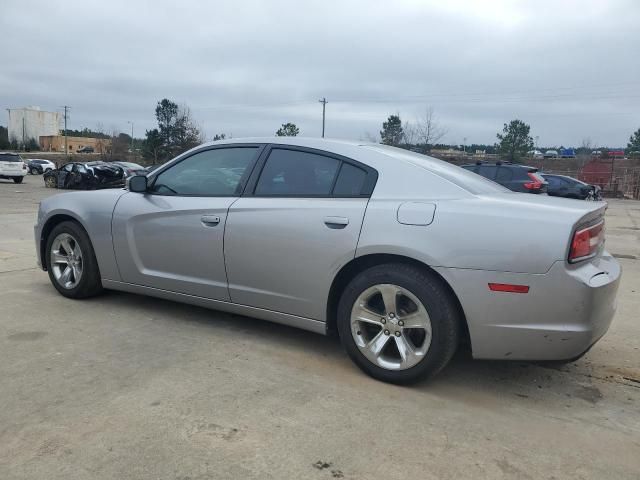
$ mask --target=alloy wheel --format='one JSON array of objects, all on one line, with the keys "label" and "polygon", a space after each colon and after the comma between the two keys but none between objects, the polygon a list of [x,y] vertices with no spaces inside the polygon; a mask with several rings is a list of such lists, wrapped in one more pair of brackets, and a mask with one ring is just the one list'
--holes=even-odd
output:
[{"label": "alloy wheel", "polygon": [[416,296],[406,289],[394,284],[379,284],[368,288],[359,295],[353,306],[351,314],[351,332],[354,340],[361,353],[375,365],[390,370],[405,370],[418,364],[428,352],[432,337],[431,321],[426,308]]},{"label": "alloy wheel", "polygon": [[73,236],[67,233],[60,233],[52,242],[50,254],[50,263],[53,275],[58,284],[66,289],[72,289],[76,287],[82,278],[83,268],[83,262],[82,251],[78,242]]}]

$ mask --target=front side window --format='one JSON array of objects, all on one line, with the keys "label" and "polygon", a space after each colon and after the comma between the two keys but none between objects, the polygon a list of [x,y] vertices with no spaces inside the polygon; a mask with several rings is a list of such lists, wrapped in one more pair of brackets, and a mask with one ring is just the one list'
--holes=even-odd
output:
[{"label": "front side window", "polygon": [[73,168],[73,164],[66,164],[62,169],[62,170],[67,172],[71,172],[72,168]]},{"label": "front side window", "polygon": [[286,195],[309,196],[330,196],[336,174],[341,161],[329,157],[301,151],[281,149],[273,149],[266,162],[255,189],[255,195],[274,196]]},{"label": "front side window", "polygon": [[258,153],[258,147],[237,147],[235,148],[224,148],[201,151],[187,158],[172,166],[158,175],[152,187],[152,192],[165,195],[206,196],[233,196],[241,194],[243,182]]}]

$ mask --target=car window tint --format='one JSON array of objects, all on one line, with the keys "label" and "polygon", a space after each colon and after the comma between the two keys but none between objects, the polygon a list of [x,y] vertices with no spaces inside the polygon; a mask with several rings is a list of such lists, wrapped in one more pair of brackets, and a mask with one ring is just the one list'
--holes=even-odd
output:
[{"label": "car window tint", "polygon": [[544,176],[544,178],[551,187],[556,187],[560,186],[561,183],[557,177],[549,176]]},{"label": "car window tint", "polygon": [[479,168],[477,173],[478,173],[486,178],[491,179],[491,180],[495,179],[497,168],[497,166],[487,165],[481,165]]},{"label": "car window tint", "polygon": [[280,149],[273,149],[268,158],[258,181],[255,191],[255,195],[298,195],[302,196],[329,195],[340,162],[330,157],[299,151]]},{"label": "car window tint", "polygon": [[257,147],[239,147],[207,150],[197,153],[172,166],[158,175],[152,187],[152,192],[165,195],[214,196],[232,196],[241,194],[242,180],[247,170],[252,164],[258,151]]},{"label": "car window tint", "polygon": [[513,175],[512,169],[511,169],[507,167],[499,167],[497,173],[496,179],[498,182],[502,182],[509,181],[512,179]]},{"label": "car window tint", "polygon": [[22,160],[20,156],[13,154],[0,154],[0,161],[5,162],[19,162]]},{"label": "car window tint", "polygon": [[63,167],[63,169],[64,171],[69,172],[72,170],[73,166],[73,164],[68,164]]},{"label": "car window tint", "polygon": [[366,172],[360,168],[354,166],[347,163],[343,163],[334,187],[333,194],[337,196],[352,196],[361,194],[366,176]]}]

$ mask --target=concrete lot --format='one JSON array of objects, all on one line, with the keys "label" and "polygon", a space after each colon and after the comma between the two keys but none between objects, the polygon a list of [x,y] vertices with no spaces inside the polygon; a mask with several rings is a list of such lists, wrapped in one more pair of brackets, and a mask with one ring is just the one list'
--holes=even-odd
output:
[{"label": "concrete lot", "polygon": [[419,479],[504,478],[540,479],[581,478],[638,479],[640,473],[640,202],[612,201],[607,215],[609,251],[620,256],[624,271],[619,297],[619,310],[609,333],[581,361],[565,366],[472,361],[461,353],[450,367],[431,382],[406,389],[377,382],[358,371],[342,351],[337,340],[273,324],[160,300],[115,292],[87,301],[70,301],[57,294],[45,273],[36,269],[32,232],[38,200],[55,192],[43,188],[41,177],[27,177],[22,186],[0,180],[0,479],[181,479],[349,478]]}]

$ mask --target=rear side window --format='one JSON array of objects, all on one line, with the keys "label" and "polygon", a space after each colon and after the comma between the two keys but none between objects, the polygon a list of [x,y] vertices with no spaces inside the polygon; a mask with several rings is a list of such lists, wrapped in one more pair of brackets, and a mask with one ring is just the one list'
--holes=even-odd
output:
[{"label": "rear side window", "polygon": [[21,157],[19,155],[5,154],[0,154],[0,161],[5,162],[18,162],[22,161]]},{"label": "rear side window", "polygon": [[301,151],[281,149],[273,149],[270,154],[264,166],[255,189],[255,195],[274,196],[286,195],[309,196],[329,196],[341,161],[325,156]]},{"label": "rear side window", "polygon": [[559,178],[551,176],[545,176],[544,178],[548,183],[550,186],[555,187],[560,187],[562,183]]},{"label": "rear side window", "polygon": [[361,194],[366,177],[366,172],[360,168],[354,166],[347,163],[343,163],[333,190],[333,194],[336,196],[355,196]]},{"label": "rear side window", "polygon": [[484,177],[493,180],[495,179],[497,170],[497,166],[487,165],[481,165],[479,168],[477,173],[478,173]]},{"label": "rear side window", "polygon": [[497,172],[496,181],[500,182],[504,182],[512,180],[513,176],[513,170],[507,167],[499,167]]}]

